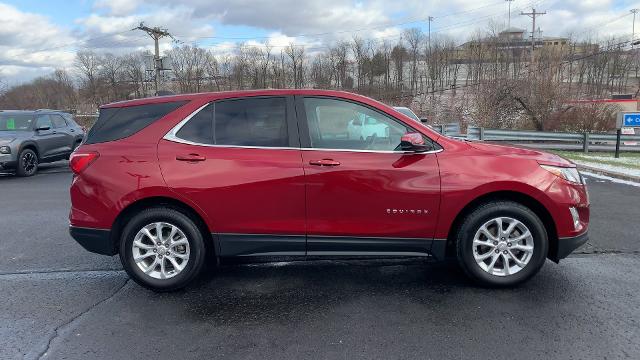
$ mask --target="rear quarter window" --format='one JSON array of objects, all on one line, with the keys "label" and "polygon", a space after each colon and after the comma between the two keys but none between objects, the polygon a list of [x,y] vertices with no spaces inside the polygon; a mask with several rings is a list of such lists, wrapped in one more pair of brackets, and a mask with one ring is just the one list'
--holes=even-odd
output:
[{"label": "rear quarter window", "polygon": [[86,141],[87,144],[92,144],[118,140],[132,136],[161,118],[187,103],[187,101],[180,101],[176,102],[171,102],[141,105],[117,108],[109,108],[101,109],[98,119],[88,134]]}]

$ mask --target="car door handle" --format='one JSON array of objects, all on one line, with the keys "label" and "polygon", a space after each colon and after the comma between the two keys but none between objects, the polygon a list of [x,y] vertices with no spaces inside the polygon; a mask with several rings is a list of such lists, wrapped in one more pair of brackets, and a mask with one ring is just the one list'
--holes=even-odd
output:
[{"label": "car door handle", "polygon": [[201,155],[192,153],[193,154],[183,155],[178,155],[176,156],[176,160],[181,161],[194,162],[198,162],[205,161],[207,157]]},{"label": "car door handle", "polygon": [[74,132],[76,131],[73,129],[68,130],[73,133]]},{"label": "car door handle", "polygon": [[313,160],[309,161],[310,166],[311,165],[320,166],[339,166],[340,164],[340,162],[332,159],[323,159],[319,160]]}]

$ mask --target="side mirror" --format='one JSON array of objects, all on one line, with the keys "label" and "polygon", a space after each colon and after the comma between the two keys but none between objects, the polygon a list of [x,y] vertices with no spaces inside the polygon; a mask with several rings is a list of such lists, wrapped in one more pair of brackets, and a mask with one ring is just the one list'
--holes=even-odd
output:
[{"label": "side mirror", "polygon": [[358,119],[354,119],[352,122],[352,125],[357,126],[362,126],[362,120]]},{"label": "side mirror", "polygon": [[42,126],[37,128],[36,127],[36,131],[45,131],[50,130],[50,127],[48,126]]},{"label": "side mirror", "polygon": [[425,152],[429,150],[429,146],[425,143],[424,138],[421,134],[417,133],[406,133],[401,138],[400,146],[403,151],[420,152]]}]

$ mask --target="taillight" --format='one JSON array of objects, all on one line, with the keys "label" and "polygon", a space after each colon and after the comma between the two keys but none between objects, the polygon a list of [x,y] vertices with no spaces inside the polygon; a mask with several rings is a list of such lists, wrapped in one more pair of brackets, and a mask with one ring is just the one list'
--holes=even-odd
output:
[{"label": "taillight", "polygon": [[99,157],[99,153],[95,152],[81,152],[79,153],[73,153],[71,156],[69,165],[74,174],[79,174],[95,161]]}]

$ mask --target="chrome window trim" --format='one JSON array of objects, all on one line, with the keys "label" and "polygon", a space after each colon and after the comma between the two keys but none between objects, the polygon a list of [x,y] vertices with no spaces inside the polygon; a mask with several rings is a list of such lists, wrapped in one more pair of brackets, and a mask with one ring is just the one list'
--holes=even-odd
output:
[{"label": "chrome window trim", "polygon": [[421,152],[406,151],[398,150],[399,151],[391,150],[369,150],[347,149],[315,148],[301,148],[301,150],[306,151],[324,151],[345,152],[368,153],[379,153],[402,154],[413,154],[417,155],[424,154],[431,154],[438,153],[443,151],[443,149],[438,149],[429,151]]},{"label": "chrome window trim", "polygon": [[[194,111],[182,120],[169,131],[163,138],[163,139],[176,142],[184,143],[188,143],[196,145],[198,143],[191,142],[177,137],[176,133],[177,134],[185,124],[206,107],[211,104],[210,102],[206,103]],[[204,143],[200,145],[205,145]]]},{"label": "chrome window trim", "polygon": [[221,148],[229,148],[234,149],[232,148],[251,149],[262,149],[285,150],[302,150],[298,147],[278,147],[256,146],[230,145],[224,145],[208,144],[198,143],[182,139],[175,136],[171,136],[170,137],[168,133],[163,139],[165,140],[183,144],[198,146],[204,147]]},{"label": "chrome window trim", "polygon": [[314,148],[290,147],[279,147],[257,146],[230,145],[208,144],[194,142],[180,138],[176,135],[186,123],[206,107],[213,102],[210,102],[203,105],[194,111],[182,120],[164,135],[162,139],[173,142],[189,145],[219,148],[233,148],[260,149],[287,150],[318,151],[356,152],[354,153],[384,153],[407,154],[430,154],[442,152],[443,148],[424,152],[399,151],[391,150],[369,150],[347,149]]}]

